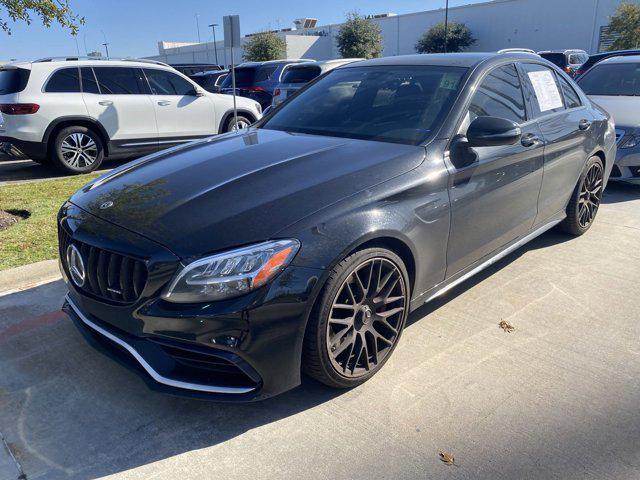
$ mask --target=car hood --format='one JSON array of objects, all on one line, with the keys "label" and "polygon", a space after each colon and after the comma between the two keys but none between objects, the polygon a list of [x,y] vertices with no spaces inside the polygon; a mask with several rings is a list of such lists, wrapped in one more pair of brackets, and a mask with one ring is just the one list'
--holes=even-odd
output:
[{"label": "car hood", "polygon": [[331,204],[415,168],[424,160],[425,147],[330,137],[297,134],[259,129],[249,129],[241,134],[228,134],[197,142],[146,157],[116,169],[81,189],[72,196],[71,202],[94,215],[162,244],[184,259],[189,260],[211,252],[272,238],[278,231]]},{"label": "car hood", "polygon": [[588,97],[594,102],[603,108],[612,116],[616,126],[634,128],[640,126],[640,97],[634,96],[610,96],[592,95]]}]

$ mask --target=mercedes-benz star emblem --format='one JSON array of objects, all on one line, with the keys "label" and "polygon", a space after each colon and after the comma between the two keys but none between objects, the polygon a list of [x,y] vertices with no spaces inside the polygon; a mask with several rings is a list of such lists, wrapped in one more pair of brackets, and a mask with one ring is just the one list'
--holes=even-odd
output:
[{"label": "mercedes-benz star emblem", "polygon": [[107,209],[113,206],[115,204],[111,201],[106,201],[100,205],[100,209],[102,210]]},{"label": "mercedes-benz star emblem", "polygon": [[85,280],[86,276],[84,262],[80,252],[75,245],[70,245],[67,249],[67,263],[70,275],[73,282],[77,287],[83,287]]}]

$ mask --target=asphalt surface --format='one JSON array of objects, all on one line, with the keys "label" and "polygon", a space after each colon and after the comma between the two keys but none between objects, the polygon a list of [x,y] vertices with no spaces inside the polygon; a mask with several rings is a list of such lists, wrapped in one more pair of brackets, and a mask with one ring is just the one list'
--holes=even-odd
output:
[{"label": "asphalt surface", "polygon": [[[532,479],[640,479],[640,226],[640,187],[610,186],[594,227],[585,235],[574,240],[551,231],[437,301],[414,313],[394,355],[381,372],[368,383],[351,391],[332,391],[308,379],[296,390],[261,403],[241,405],[219,404],[171,397],[150,391],[138,376],[91,349],[59,309],[66,288],[58,281],[0,297],[0,431],[28,479],[284,479]],[[447,466],[438,459],[440,450],[455,455],[455,466]],[[516,329],[508,334],[497,326],[504,319]]]}]

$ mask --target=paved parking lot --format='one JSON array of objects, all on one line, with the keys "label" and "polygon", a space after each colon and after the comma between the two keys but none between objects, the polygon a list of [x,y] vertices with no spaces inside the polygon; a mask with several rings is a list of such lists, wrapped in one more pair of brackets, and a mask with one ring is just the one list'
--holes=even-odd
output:
[{"label": "paved parking lot", "polygon": [[[140,378],[91,349],[59,310],[65,287],[58,281],[0,298],[0,431],[30,480],[83,479],[107,477],[116,479],[327,478],[584,479],[640,479],[640,334],[640,188],[611,185],[595,225],[587,235],[573,240],[551,231],[438,301],[414,313],[393,358],[372,381],[352,391],[333,392],[309,380],[296,390],[261,403],[242,405],[219,404],[171,397],[149,391]],[[437,459],[440,449],[454,454],[457,466],[447,466]],[[515,326],[514,333],[504,333],[497,325],[503,319]]]}]

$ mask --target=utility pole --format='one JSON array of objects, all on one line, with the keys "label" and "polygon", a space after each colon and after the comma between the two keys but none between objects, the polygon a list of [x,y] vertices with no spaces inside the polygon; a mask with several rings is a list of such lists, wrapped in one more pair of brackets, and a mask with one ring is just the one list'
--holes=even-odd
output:
[{"label": "utility pole", "polygon": [[211,27],[213,31],[213,38],[215,55],[215,59],[216,65],[219,65],[218,60],[218,56],[216,38],[215,27],[219,25],[217,23],[213,23],[208,26]]},{"label": "utility pole", "polygon": [[444,35],[444,53],[447,53],[448,29],[448,16],[449,0],[446,0],[445,13]]},{"label": "utility pole", "polygon": [[102,44],[105,48],[106,52],[106,56],[108,60],[109,58],[109,53],[108,46],[109,44],[110,43],[106,42]]},{"label": "utility pole", "polygon": [[196,14],[195,16],[196,20],[197,32],[198,43],[201,43],[201,39],[199,25],[199,14]]}]

